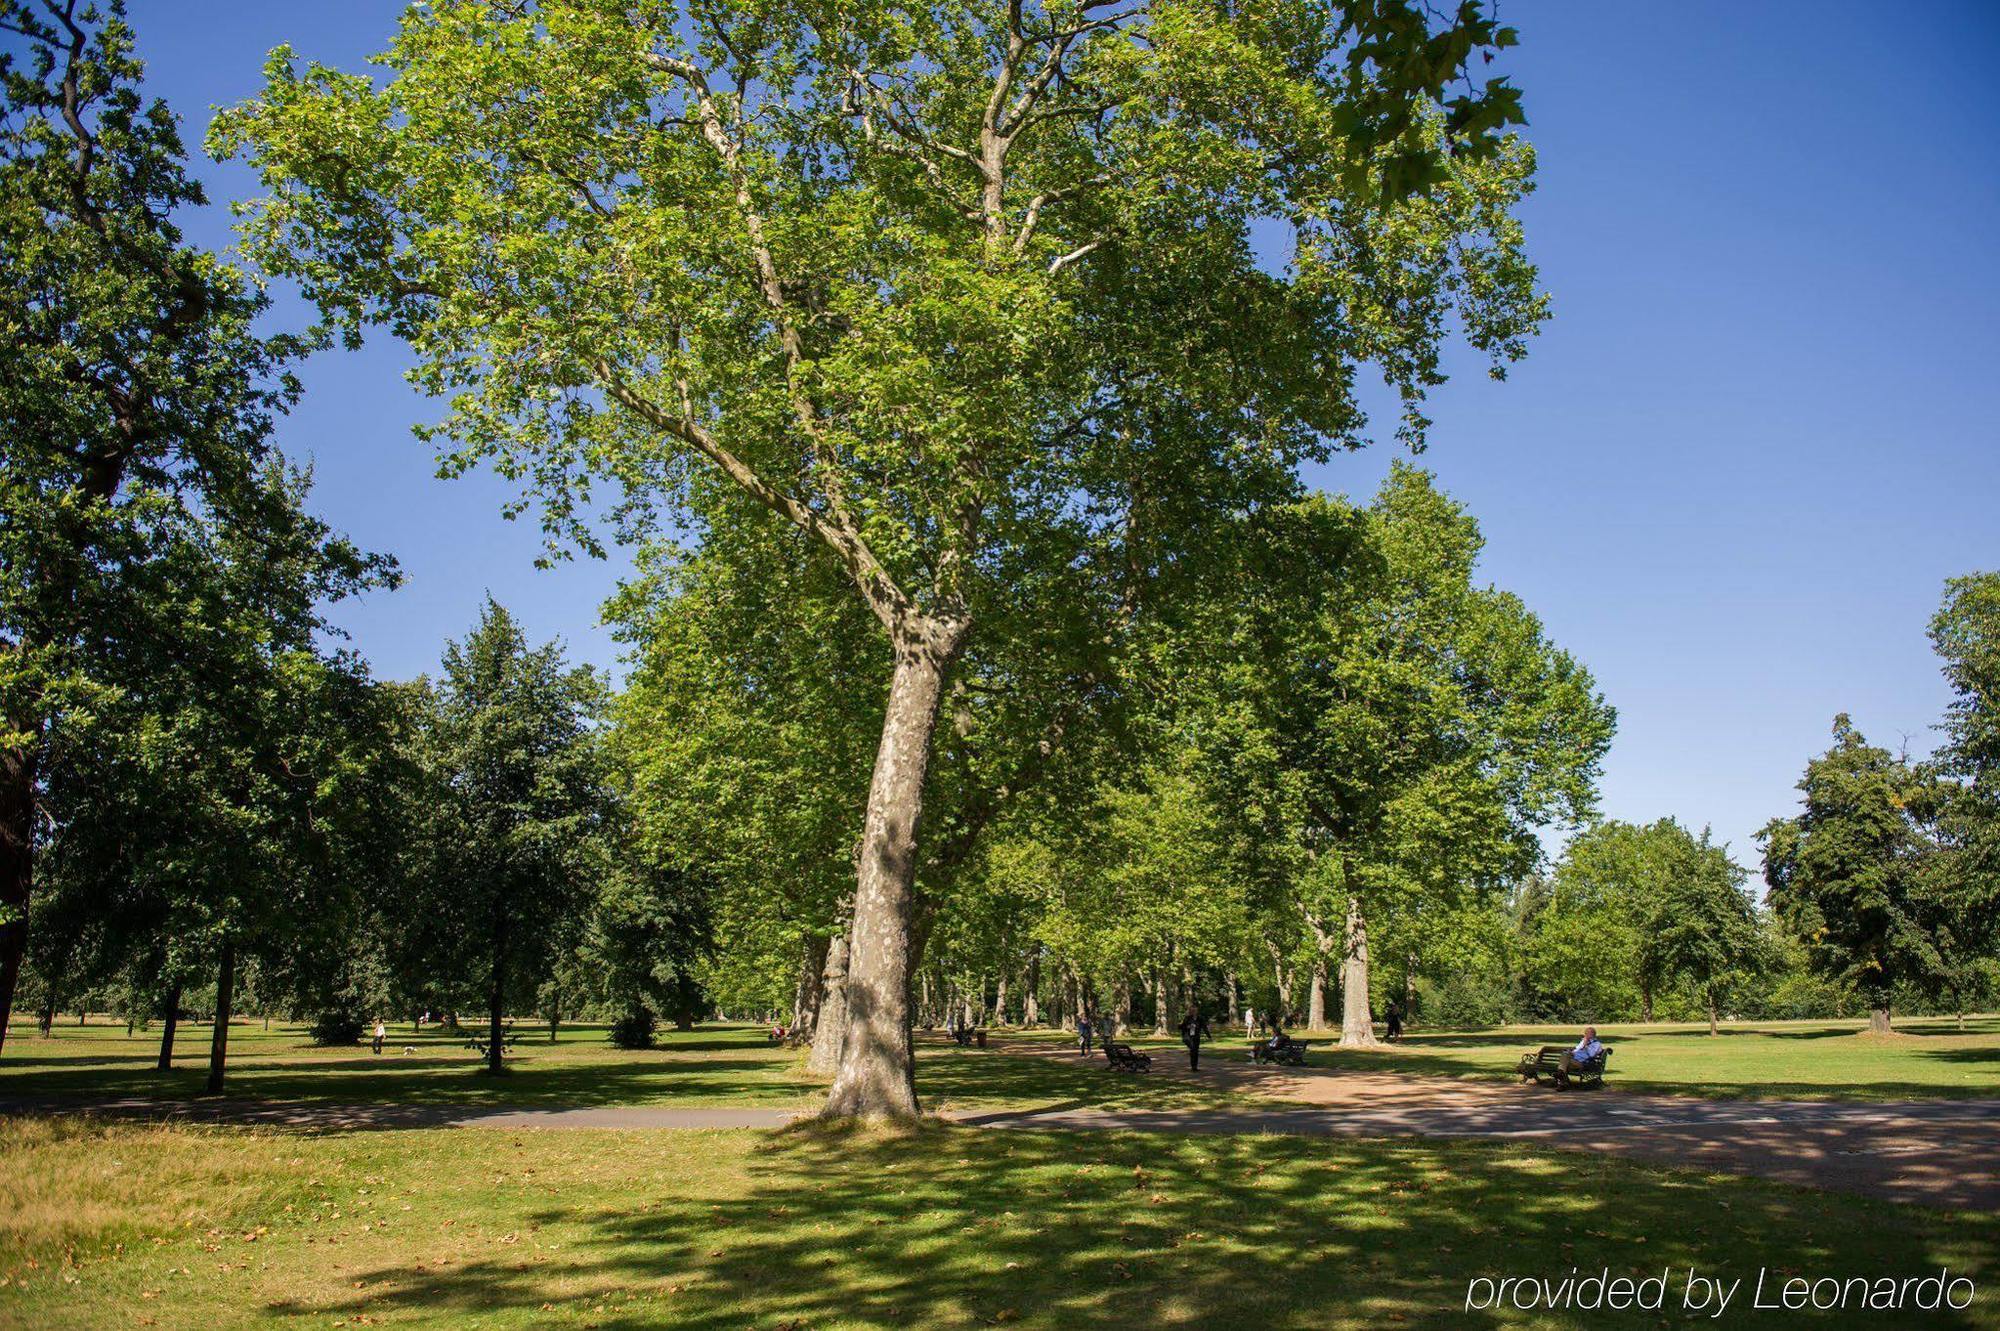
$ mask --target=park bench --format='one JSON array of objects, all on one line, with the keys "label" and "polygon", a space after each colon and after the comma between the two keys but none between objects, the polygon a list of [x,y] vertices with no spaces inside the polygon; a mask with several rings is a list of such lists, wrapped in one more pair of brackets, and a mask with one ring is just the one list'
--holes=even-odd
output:
[{"label": "park bench", "polygon": [[1304,1066],[1306,1055],[1312,1043],[1286,1037],[1276,1044],[1266,1040],[1259,1040],[1251,1042],[1251,1056],[1254,1063],[1273,1063],[1292,1066]]},{"label": "park bench", "polygon": [[1570,1084],[1585,1086],[1601,1086],[1611,1050],[1607,1046],[1598,1058],[1579,1066],[1567,1074],[1562,1071],[1562,1059],[1573,1047],[1564,1045],[1544,1045],[1535,1052],[1523,1054],[1516,1070],[1523,1081],[1539,1084],[1546,1078],[1549,1084],[1560,1088]]},{"label": "park bench", "polygon": [[1107,1041],[1103,1047],[1110,1066],[1114,1070],[1138,1072],[1149,1071],[1151,1062],[1150,1055],[1137,1052],[1128,1044]]}]

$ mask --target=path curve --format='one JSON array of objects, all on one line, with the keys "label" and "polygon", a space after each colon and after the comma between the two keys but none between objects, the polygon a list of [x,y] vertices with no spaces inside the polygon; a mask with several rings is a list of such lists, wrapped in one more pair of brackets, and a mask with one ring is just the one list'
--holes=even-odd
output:
[{"label": "path curve", "polygon": [[[1035,1110],[961,1110],[943,1116],[963,1126],[1008,1130],[1158,1132],[1384,1138],[1474,1138],[1527,1140],[1555,1148],[1610,1154],[1683,1168],[1747,1174],[1953,1210],[2000,1210],[2000,1099],[1863,1103],[1710,1100],[1654,1095],[1540,1093],[1414,1077],[1321,1070],[1314,1103],[1157,1110],[1058,1107]],[[50,1098],[0,1100],[0,1114],[81,1112],[128,1118],[259,1125],[321,1132],[448,1127],[503,1129],[773,1129],[808,1112],[799,1108],[631,1106],[556,1108],[391,1104],[360,1105],[222,1100]]]},{"label": "path curve", "polygon": [[[1278,1068],[1212,1055],[1192,1074],[1169,1051],[1156,1051],[1152,1075],[1261,1097],[1267,1103],[1216,1110],[1114,1111],[1068,1108],[1040,1113],[964,1115],[961,1120],[997,1127],[1260,1133],[1357,1137],[1514,1138],[1563,1149],[1611,1154],[1682,1168],[1764,1176],[1793,1184],[1849,1191],[1952,1210],[2000,1210],[2000,1098],[1872,1102],[1732,1100],[1609,1091],[1562,1093],[1501,1078],[1484,1081],[1322,1067]],[[1072,1047],[1015,1045],[1006,1056],[1078,1058]]]}]

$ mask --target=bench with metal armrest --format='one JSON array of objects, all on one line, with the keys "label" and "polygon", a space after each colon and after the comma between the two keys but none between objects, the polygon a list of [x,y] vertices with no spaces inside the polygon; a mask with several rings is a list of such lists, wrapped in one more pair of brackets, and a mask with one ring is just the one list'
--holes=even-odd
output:
[{"label": "bench with metal armrest", "polygon": [[1563,1066],[1563,1059],[1572,1052],[1572,1046],[1544,1045],[1534,1052],[1523,1054],[1515,1070],[1523,1081],[1540,1084],[1546,1079],[1548,1084],[1561,1089],[1571,1085],[1584,1086],[1601,1086],[1611,1048],[1607,1047],[1594,1059],[1579,1063],[1567,1070]]}]

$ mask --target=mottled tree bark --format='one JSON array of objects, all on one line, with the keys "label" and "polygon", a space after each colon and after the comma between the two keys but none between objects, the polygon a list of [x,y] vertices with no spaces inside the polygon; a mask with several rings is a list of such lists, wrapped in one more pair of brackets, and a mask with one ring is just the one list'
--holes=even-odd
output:
[{"label": "mottled tree bark", "polygon": [[824,971],[830,939],[815,935],[804,940],[800,971],[796,984],[792,1020],[792,1036],[795,1041],[809,1041],[814,1038],[824,990]]},{"label": "mottled tree bark", "polygon": [[807,1072],[817,1076],[832,1076],[839,1067],[841,1050],[846,1031],[848,1014],[847,993],[849,948],[845,932],[830,938],[822,975],[821,995],[812,1048],[807,1061]]},{"label": "mottled tree bark", "polygon": [[1342,1032],[1340,1042],[1341,1047],[1375,1047],[1378,1043],[1374,1035],[1369,990],[1369,957],[1366,927],[1358,897],[1349,896],[1342,970]]},{"label": "mottled tree bark", "polygon": [[838,1067],[823,1113],[830,1116],[905,1119],[917,1117],[910,1015],[911,918],[918,837],[931,749],[947,670],[963,642],[965,623],[932,621],[897,634],[896,659],[870,790],[857,879],[846,991],[847,1025]]}]

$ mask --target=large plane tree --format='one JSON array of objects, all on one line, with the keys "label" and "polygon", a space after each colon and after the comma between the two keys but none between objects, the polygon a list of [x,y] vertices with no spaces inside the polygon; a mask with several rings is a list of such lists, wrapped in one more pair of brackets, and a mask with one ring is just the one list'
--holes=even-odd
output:
[{"label": "large plane tree", "polygon": [[275,52],[263,96],[219,120],[212,146],[251,158],[269,191],[246,215],[248,242],[269,268],[296,279],[349,338],[384,327],[415,350],[417,383],[451,403],[432,433],[454,467],[488,461],[521,482],[558,541],[600,542],[598,486],[615,486],[612,528],[628,538],[671,516],[693,531],[754,505],[824,547],[879,625],[890,673],[859,852],[846,994],[851,1015],[827,1111],[889,1117],[916,1112],[907,1005],[920,820],[939,710],[970,643],[1049,635],[1077,643],[1114,639],[1155,573],[1200,554],[1216,521],[1292,493],[1296,463],[1362,441],[1356,374],[1373,364],[1402,397],[1410,436],[1454,330],[1503,366],[1545,313],[1512,211],[1532,173],[1529,152],[1504,133],[1519,117],[1516,90],[1484,75],[1484,58],[1514,39],[1471,1],[1443,15],[1405,0],[1166,0],[836,5],[740,0],[442,0],[412,9],[373,73],[338,72]]}]

